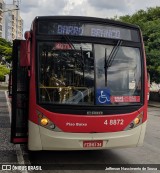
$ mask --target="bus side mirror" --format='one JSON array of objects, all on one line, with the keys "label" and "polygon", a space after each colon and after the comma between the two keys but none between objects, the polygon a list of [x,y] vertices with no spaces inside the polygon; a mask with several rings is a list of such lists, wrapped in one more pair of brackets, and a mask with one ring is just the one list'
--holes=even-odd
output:
[{"label": "bus side mirror", "polygon": [[20,46],[20,66],[22,67],[26,67],[30,66],[30,51],[28,51],[28,47],[27,40],[22,40]]},{"label": "bus side mirror", "polygon": [[30,65],[30,32],[26,32],[25,35],[26,40],[22,40],[20,46],[20,66],[23,67],[29,67]]}]

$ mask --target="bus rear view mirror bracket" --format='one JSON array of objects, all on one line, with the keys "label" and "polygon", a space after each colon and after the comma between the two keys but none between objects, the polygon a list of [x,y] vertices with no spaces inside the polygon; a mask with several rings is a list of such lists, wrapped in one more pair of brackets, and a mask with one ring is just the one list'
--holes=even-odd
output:
[{"label": "bus rear view mirror bracket", "polygon": [[20,66],[23,67],[30,67],[30,32],[26,32],[25,35],[26,40],[21,40],[20,49]]}]

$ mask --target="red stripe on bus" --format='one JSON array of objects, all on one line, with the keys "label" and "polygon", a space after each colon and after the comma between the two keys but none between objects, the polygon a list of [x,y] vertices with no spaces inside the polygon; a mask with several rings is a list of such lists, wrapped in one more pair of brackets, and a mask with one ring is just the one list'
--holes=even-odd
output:
[{"label": "red stripe on bus", "polygon": [[[50,112],[41,107],[37,105],[37,109],[39,113],[40,112],[44,115],[60,129],[64,132],[83,133],[91,133],[95,132],[98,133],[115,132],[124,131],[129,124],[142,112],[143,112],[143,116],[146,116],[143,107],[136,111],[130,113],[124,114],[104,115],[87,115],[85,116],[81,115],[77,115],[63,114]],[[36,119],[33,119],[34,116],[31,117],[33,118],[29,120],[37,124]]]},{"label": "red stripe on bus", "polygon": [[29,140],[26,138],[13,138],[13,143],[20,143],[27,142]]}]

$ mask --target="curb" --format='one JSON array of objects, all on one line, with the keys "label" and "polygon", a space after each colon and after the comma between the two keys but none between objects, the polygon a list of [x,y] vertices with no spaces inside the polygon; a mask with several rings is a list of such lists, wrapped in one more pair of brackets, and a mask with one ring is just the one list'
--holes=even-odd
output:
[{"label": "curb", "polygon": [[153,107],[160,108],[160,105],[150,104],[148,104],[148,106]]}]

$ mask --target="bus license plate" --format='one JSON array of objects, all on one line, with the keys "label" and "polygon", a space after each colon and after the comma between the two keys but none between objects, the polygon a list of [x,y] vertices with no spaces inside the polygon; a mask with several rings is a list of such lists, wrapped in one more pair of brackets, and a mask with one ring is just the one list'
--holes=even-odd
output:
[{"label": "bus license plate", "polygon": [[95,140],[91,141],[83,141],[83,146],[84,148],[97,147],[103,147],[103,141],[101,140]]}]

